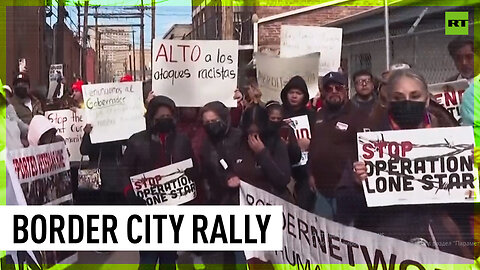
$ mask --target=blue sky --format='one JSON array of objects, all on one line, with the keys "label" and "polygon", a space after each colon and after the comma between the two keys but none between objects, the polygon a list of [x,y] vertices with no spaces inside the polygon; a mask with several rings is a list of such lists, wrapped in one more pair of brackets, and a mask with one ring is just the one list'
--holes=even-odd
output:
[{"label": "blue sky", "polygon": [[[156,37],[161,39],[173,24],[187,24],[191,23],[191,2],[182,0],[178,1],[169,1],[157,3],[156,7]],[[132,6],[128,7],[118,6],[101,6],[98,11],[100,13],[116,13],[120,12],[137,13],[140,11],[131,9],[126,10],[125,8],[133,8]],[[147,9],[145,12],[145,48],[150,48],[151,32],[151,10]],[[141,23],[139,18],[134,19],[99,19],[99,24],[107,25],[108,24],[118,24]],[[67,8],[73,22],[67,20],[68,23],[77,25],[77,12],[75,7],[69,7]],[[135,32],[136,45],[139,45],[140,41],[140,27],[134,27]],[[95,21],[93,17],[89,17],[89,24],[93,25]],[[88,12],[94,12],[94,8],[90,8]],[[145,0],[144,3],[149,5],[149,0]],[[52,18],[53,22],[55,22],[57,18]],[[83,13],[83,9],[82,7],[81,13]],[[156,0],[159,2],[163,0]],[[81,18],[83,24],[83,17],[82,19]]]}]

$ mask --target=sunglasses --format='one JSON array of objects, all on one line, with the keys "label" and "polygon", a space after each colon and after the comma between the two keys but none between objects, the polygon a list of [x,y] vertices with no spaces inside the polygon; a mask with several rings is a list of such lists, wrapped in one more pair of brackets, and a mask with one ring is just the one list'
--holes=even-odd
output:
[{"label": "sunglasses", "polygon": [[325,92],[327,93],[331,93],[335,91],[339,92],[343,92],[346,91],[346,87],[342,85],[336,84],[338,85],[332,84],[325,87]]}]

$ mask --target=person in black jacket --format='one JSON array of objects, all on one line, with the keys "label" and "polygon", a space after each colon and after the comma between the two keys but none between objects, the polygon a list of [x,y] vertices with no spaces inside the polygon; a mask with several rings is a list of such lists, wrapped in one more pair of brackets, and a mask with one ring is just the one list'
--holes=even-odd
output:
[{"label": "person in black jacket", "polygon": [[[281,96],[284,118],[287,119],[294,117],[307,115],[310,127],[310,132],[312,132],[315,121],[315,112],[307,107],[309,100],[309,95],[306,83],[302,77],[294,75],[281,91]],[[302,209],[310,210],[313,208],[314,194],[309,187],[308,180],[308,170],[306,164],[306,159],[302,163],[294,165],[292,168],[292,177],[296,180],[295,188],[297,195],[297,203]],[[310,147],[310,138],[299,138],[297,141],[303,155],[307,153]]]},{"label": "person in black jacket", "polygon": [[[233,170],[236,155],[235,154],[242,138],[240,130],[231,126],[231,121],[229,109],[222,103],[218,101],[207,103],[200,111],[200,117],[205,131],[207,135],[202,144],[202,148],[200,154],[200,166],[202,174],[202,178],[206,181],[208,193],[207,203],[213,205],[239,205],[239,190],[238,185],[239,179]],[[207,268],[214,265],[217,269],[219,263],[222,265],[220,269],[237,269],[241,264],[245,264],[245,259],[237,255],[240,253],[243,257],[243,251],[239,252],[234,252],[230,251],[224,252],[210,252],[204,253],[204,261],[207,265]]]},{"label": "person in black jacket", "polygon": [[122,193],[123,189],[122,175],[119,169],[122,158],[122,148],[125,142],[126,141],[119,141],[94,144],[91,141],[90,133],[93,128],[90,124],[87,124],[84,129],[84,135],[81,142],[80,151],[81,155],[88,155],[89,159],[89,164],[96,167],[99,163],[100,175],[102,182],[100,192],[79,190],[76,195],[78,204],[92,204],[115,205],[120,205],[125,204],[125,199]]},{"label": "person in black jacket", "polygon": [[287,147],[284,142],[280,139],[279,135],[267,127],[268,123],[268,115],[266,109],[257,104],[247,109],[241,120],[242,140],[238,149],[237,147],[237,156],[234,166],[234,171],[238,178],[238,183],[240,179],[268,192],[291,201],[286,185],[289,183],[291,174],[290,164]]},{"label": "person in black jacket", "polygon": [[[128,141],[123,160],[123,166],[125,173],[128,177],[124,177],[126,183],[125,192],[130,202],[135,204],[144,203],[141,199],[136,198],[133,193],[133,188],[130,182],[129,177],[154,170],[175,163],[189,159],[194,160],[194,156],[190,141],[187,136],[176,132],[175,120],[176,108],[174,101],[167,97],[163,96],[156,96],[149,102],[146,114],[146,130],[132,135]],[[175,265],[177,257],[176,252],[140,251],[140,265],[139,269],[155,269],[158,260],[166,269],[175,269]],[[194,162],[194,167],[185,171],[186,175],[195,181],[196,177]]]},{"label": "person in black jacket", "polygon": [[216,101],[207,104],[201,109],[200,114],[203,126],[207,135],[202,145],[202,149],[200,155],[200,160],[202,172],[202,178],[206,179],[209,192],[208,203],[213,205],[222,204],[220,205],[231,204],[238,205],[239,201],[238,186],[235,187],[231,185],[231,178],[236,177],[233,171],[234,160],[235,156],[234,154],[241,140],[241,131],[231,126],[230,116],[228,108],[222,102]]}]

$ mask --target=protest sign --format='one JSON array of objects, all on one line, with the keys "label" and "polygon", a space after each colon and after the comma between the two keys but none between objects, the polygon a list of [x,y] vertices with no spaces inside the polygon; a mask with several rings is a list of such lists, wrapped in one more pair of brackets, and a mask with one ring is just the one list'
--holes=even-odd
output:
[{"label": "protest sign", "polygon": [[472,153],[474,142],[472,127],[455,127],[451,128],[439,128],[407,130],[357,133],[359,160],[365,161],[367,170],[368,178],[363,184],[365,196],[369,207],[414,204],[471,203],[478,201],[479,187],[477,169],[473,166]]},{"label": "protest sign", "polygon": [[142,82],[124,82],[120,83],[91,84],[82,86],[84,101],[85,99],[85,109],[86,123],[91,124],[93,128],[90,134],[92,143],[98,143],[115,141],[128,139],[132,135],[138,132],[145,130],[144,105],[143,101]]},{"label": "protest sign", "polygon": [[131,182],[136,196],[144,200],[147,205],[181,205],[194,199],[197,196],[195,183],[185,173],[186,169],[193,167],[192,159],[188,159],[177,163],[134,176],[130,177]]},{"label": "protest sign", "polygon": [[318,63],[319,53],[310,54],[297,57],[283,58],[259,53],[255,56],[258,84],[262,92],[262,100],[274,100],[281,101],[280,96],[281,91],[292,77],[299,75],[305,80],[308,88],[309,95],[312,97],[318,93]]},{"label": "protest sign", "polygon": [[236,107],[236,102],[233,98],[233,93],[237,86],[238,68],[238,41],[232,40],[212,41],[214,40],[168,40],[154,39],[153,60],[152,85],[156,95],[164,95],[172,98],[178,107],[202,107],[207,103],[213,101],[221,101],[228,107]]},{"label": "protest sign", "polygon": [[[11,193],[6,195],[16,197],[8,200],[10,204],[27,205],[69,205],[73,204],[72,190],[69,161],[65,143],[60,142],[56,143],[20,149],[7,152],[6,166]],[[34,266],[42,265],[45,269],[63,269],[62,264],[70,264],[76,262],[78,255],[76,251],[7,251],[7,258],[13,262],[22,265],[30,265],[33,269],[37,269]]]},{"label": "protest sign", "polygon": [[[297,139],[311,139],[311,134],[309,120],[307,115],[304,115],[300,116],[294,117],[287,119],[286,120],[286,121],[294,131],[295,135]],[[302,151],[302,155],[301,159],[299,163],[294,165],[294,167],[305,165],[307,164],[308,158],[308,151]]]},{"label": "protest sign", "polygon": [[64,93],[64,86],[65,85],[61,84],[60,89],[58,95],[54,96],[54,93],[58,84],[57,80],[60,78],[63,78],[63,64],[53,64],[50,66],[49,75],[49,88],[48,92],[47,99],[58,98],[62,97]]},{"label": "protest sign", "polygon": [[[274,269],[296,270],[303,269],[317,270],[324,269],[386,269],[392,270],[405,269],[445,269],[438,264],[450,264],[460,267],[457,269],[473,269],[473,260],[467,259],[441,252],[437,250],[391,238],[339,224],[308,212],[278,197],[244,182],[240,184],[240,204],[256,206],[265,205],[283,205],[283,249],[279,251],[245,251],[246,259],[250,260],[255,258],[265,262],[273,264]],[[271,269],[264,265],[265,269]]]},{"label": "protest sign", "polygon": [[[85,116],[84,118],[85,111],[82,109],[77,109],[76,111],[70,110],[63,110],[49,111],[45,112],[45,116],[52,122],[57,130],[58,134],[63,137],[66,143],[69,155],[70,162],[77,162],[81,160],[80,146],[82,141],[83,133],[83,129],[85,125]],[[88,155],[83,159],[88,160]]]},{"label": "protest sign", "polygon": [[447,110],[457,121],[461,122],[460,106],[462,102],[462,98],[463,94],[469,86],[468,82],[465,78],[461,80],[427,85],[429,92],[433,94],[435,99],[440,105],[444,106]]},{"label": "protest sign", "polygon": [[309,53],[320,52],[318,75],[323,76],[329,72],[338,70],[340,66],[342,43],[342,28],[327,27],[305,26],[281,25],[280,57],[294,57],[307,54]]}]

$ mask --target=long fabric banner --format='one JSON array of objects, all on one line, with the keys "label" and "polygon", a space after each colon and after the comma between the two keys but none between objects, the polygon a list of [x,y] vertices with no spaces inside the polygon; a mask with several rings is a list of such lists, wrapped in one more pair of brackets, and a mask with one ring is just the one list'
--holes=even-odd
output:
[{"label": "long fabric banner", "polygon": [[256,259],[272,264],[275,269],[290,270],[307,269],[313,270],[328,269],[382,269],[386,270],[411,269],[426,269],[431,270],[442,269],[474,269],[473,260],[463,258],[418,245],[405,242],[373,233],[342,225],[310,213],[284,200],[244,182],[241,182],[240,191],[240,205],[283,205],[283,238],[284,246],[282,250],[276,251],[245,251],[247,260]]},{"label": "long fabric banner", "polygon": [[479,191],[478,172],[474,165],[471,157],[474,143],[473,131],[472,127],[456,127],[452,128],[439,128],[393,131],[367,132],[357,134],[359,159],[366,162],[368,179],[363,183],[366,200],[369,207],[394,205],[444,203],[472,203],[478,200]]}]

